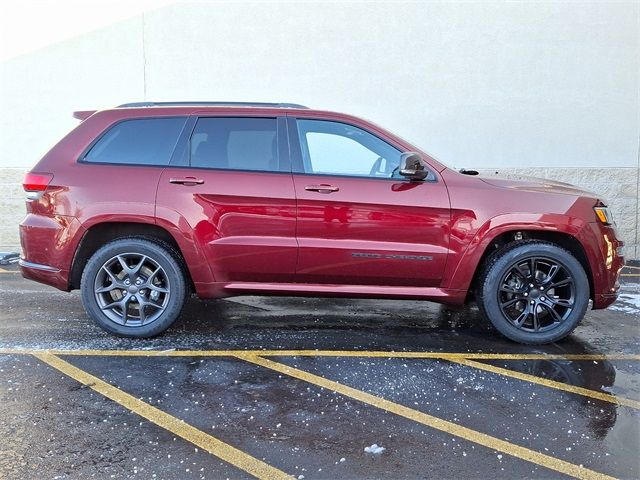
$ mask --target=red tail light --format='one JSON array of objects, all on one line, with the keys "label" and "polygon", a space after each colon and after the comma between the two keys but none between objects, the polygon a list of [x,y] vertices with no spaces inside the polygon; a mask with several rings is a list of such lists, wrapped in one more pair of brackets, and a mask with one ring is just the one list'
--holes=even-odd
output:
[{"label": "red tail light", "polygon": [[35,199],[39,198],[40,194],[45,191],[48,186],[53,178],[53,174],[47,173],[34,173],[29,172],[25,176],[23,183],[23,188],[27,194],[27,199]]}]

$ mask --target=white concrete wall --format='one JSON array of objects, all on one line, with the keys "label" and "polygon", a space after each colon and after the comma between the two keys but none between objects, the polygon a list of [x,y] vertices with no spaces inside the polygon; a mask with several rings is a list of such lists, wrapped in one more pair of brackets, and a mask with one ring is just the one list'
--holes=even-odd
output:
[{"label": "white concrete wall", "polygon": [[640,2],[538,2],[297,2],[218,2],[178,3],[7,61],[1,64],[0,183],[10,187],[0,203],[0,246],[16,244],[13,224],[20,216],[20,194],[14,187],[17,178],[75,123],[71,116],[72,110],[109,107],[126,101],[207,99],[214,100],[288,101],[365,116],[409,139],[451,166],[508,171],[519,168],[537,176],[554,176],[575,178],[591,189],[605,190],[612,199],[628,244],[627,255],[638,257],[638,184],[640,117]]}]

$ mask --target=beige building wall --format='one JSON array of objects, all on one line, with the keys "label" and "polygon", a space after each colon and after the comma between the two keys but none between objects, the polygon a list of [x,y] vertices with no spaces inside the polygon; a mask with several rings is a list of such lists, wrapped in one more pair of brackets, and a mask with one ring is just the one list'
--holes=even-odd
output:
[{"label": "beige building wall", "polygon": [[20,178],[51,145],[78,122],[70,116],[73,110],[111,107],[131,100],[196,100],[286,101],[355,114],[371,119],[417,144],[450,166],[480,169],[486,174],[529,175],[567,181],[604,194],[610,201],[631,258],[640,258],[638,231],[640,212],[638,203],[640,122],[640,3],[636,1],[514,2],[305,2],[180,2],[3,62],[0,69],[0,250],[18,248],[17,225],[25,213]]}]

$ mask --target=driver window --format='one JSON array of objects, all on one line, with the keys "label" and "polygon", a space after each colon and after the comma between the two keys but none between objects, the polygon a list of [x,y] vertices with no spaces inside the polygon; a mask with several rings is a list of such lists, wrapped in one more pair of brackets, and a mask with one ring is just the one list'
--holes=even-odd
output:
[{"label": "driver window", "polygon": [[361,129],[350,125],[337,122],[314,120],[297,120],[297,123],[305,173],[332,175],[341,175],[386,178],[399,178],[398,169],[401,152],[377,137]]}]

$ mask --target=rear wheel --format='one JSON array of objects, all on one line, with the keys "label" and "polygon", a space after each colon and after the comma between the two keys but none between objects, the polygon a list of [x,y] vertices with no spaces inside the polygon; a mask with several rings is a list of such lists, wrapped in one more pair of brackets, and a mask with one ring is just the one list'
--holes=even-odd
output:
[{"label": "rear wheel", "polygon": [[127,238],[112,242],[99,249],[87,262],[81,280],[81,291],[84,307],[91,318],[103,329],[118,336],[133,337],[151,337],[164,331],[177,319],[185,301],[187,292],[185,277],[177,256],[170,246],[139,238]]},{"label": "rear wheel", "polygon": [[481,311],[503,335],[517,342],[529,344],[541,344],[555,342],[570,334],[577,326],[584,316],[588,305],[589,295],[589,283],[582,265],[569,251],[550,243],[538,241],[516,243],[505,247],[490,256],[479,278],[477,296],[478,304]]}]

